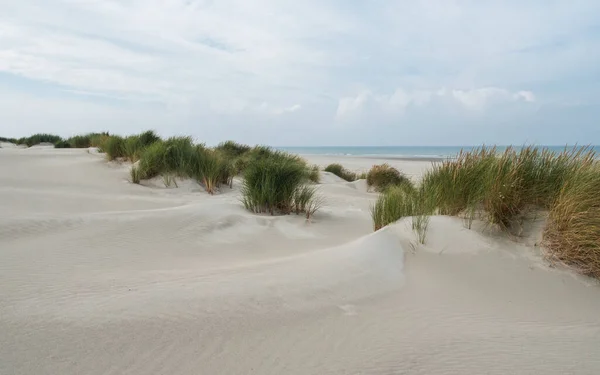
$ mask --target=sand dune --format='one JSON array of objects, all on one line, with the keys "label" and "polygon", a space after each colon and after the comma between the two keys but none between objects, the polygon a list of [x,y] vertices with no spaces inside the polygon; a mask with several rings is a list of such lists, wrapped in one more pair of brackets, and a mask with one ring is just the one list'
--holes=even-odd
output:
[{"label": "sand dune", "polygon": [[[417,247],[408,219],[373,233],[368,207],[378,195],[368,192],[363,181],[349,183],[324,172],[320,189],[327,205],[308,222],[301,216],[260,216],[245,211],[239,201],[239,182],[214,197],[196,190],[191,182],[172,188],[129,184],[127,166],[106,163],[100,155],[76,149],[55,150],[41,147],[37,149],[0,149],[0,374],[504,374],[596,374],[600,372],[600,287],[588,279],[548,267],[529,241],[513,241],[492,233],[465,229],[460,218],[432,217],[426,245]],[[415,179],[430,165],[426,162],[394,162]],[[347,168],[367,170],[374,160],[353,158]],[[326,157],[315,157],[310,162],[328,164]]]}]

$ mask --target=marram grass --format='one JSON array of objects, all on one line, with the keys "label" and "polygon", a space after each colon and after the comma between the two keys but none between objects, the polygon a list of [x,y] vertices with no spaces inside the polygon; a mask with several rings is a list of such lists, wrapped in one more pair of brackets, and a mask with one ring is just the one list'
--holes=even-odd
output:
[{"label": "marram grass", "polygon": [[427,220],[423,217],[433,213],[465,217],[465,226],[470,227],[475,215],[504,231],[513,232],[533,213],[541,210],[549,213],[544,235],[544,243],[549,258],[576,268],[581,273],[600,278],[600,165],[593,150],[588,147],[572,148],[556,153],[544,148],[530,146],[517,150],[511,147],[500,153],[495,147],[482,147],[461,153],[454,159],[435,164],[433,168],[425,174],[419,187],[410,193],[400,187],[393,187],[383,192],[371,210],[375,231],[404,217],[413,215],[413,228],[424,241]]},{"label": "marram grass", "polygon": [[356,173],[351,172],[344,168],[341,164],[335,163],[332,164],[330,164],[324,169],[327,173],[328,172],[332,173],[341,178],[347,181],[351,182],[357,180],[357,176]]},{"label": "marram grass", "polygon": [[387,164],[374,165],[369,171],[366,176],[367,183],[368,187],[380,192],[385,190],[391,186],[407,184],[411,185],[410,179],[396,169]]}]

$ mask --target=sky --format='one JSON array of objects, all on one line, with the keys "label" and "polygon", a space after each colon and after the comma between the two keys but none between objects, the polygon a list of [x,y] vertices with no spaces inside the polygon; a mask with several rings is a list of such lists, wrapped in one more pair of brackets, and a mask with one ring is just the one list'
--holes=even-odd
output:
[{"label": "sky", "polygon": [[600,0],[301,0],[0,0],[0,136],[19,137],[42,131],[66,136],[98,130],[130,135],[151,128],[163,136],[190,135],[211,145],[227,139],[253,144],[267,144],[276,146],[413,145],[538,144],[600,144]]}]

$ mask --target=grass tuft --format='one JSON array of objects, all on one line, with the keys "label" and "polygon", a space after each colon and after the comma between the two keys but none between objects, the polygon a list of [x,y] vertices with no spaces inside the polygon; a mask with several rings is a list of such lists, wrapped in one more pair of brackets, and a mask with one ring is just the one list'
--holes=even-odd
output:
[{"label": "grass tuft", "polygon": [[376,165],[371,168],[367,174],[366,178],[368,187],[373,188],[377,191],[384,191],[391,186],[400,185],[407,185],[412,186],[410,179],[401,173],[401,172],[387,164],[383,164],[381,165]]},{"label": "grass tuft", "polygon": [[115,160],[119,158],[125,157],[124,144],[124,138],[120,136],[113,135],[106,139],[102,147],[105,153],[108,160],[110,161]]},{"label": "grass tuft", "polygon": [[343,179],[350,182],[354,181],[357,179],[357,175],[354,173],[345,169],[341,164],[334,163],[329,165],[325,168],[325,172],[330,172]]},{"label": "grass tuft", "polygon": [[244,183],[242,189],[242,201],[247,209],[257,213],[268,213],[272,215],[276,213],[290,214],[295,208],[295,199],[303,195],[298,191],[301,190],[306,179],[306,166],[297,157],[277,152],[269,156],[265,155],[250,161],[244,172]]},{"label": "grass tuft", "polygon": [[544,240],[549,258],[554,261],[560,262],[573,267],[585,275],[600,278],[600,167],[596,161],[595,165],[582,165],[560,190],[556,200],[549,212],[548,222],[544,232]]},{"label": "grass tuft", "polygon": [[130,170],[130,176],[131,182],[135,184],[139,184],[141,180],[141,176],[139,168],[132,166]]},{"label": "grass tuft", "polygon": [[320,183],[320,171],[318,165],[314,165],[308,169],[308,180],[310,180],[312,182],[317,184]]}]

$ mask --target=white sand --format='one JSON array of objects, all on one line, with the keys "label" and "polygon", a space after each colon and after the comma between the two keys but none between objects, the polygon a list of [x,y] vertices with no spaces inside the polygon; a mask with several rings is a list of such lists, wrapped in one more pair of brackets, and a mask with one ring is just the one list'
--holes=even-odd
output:
[{"label": "white sand", "polygon": [[[271,217],[247,213],[239,202],[239,185],[215,197],[196,191],[191,182],[173,190],[129,184],[127,167],[104,162],[100,156],[80,150],[38,149],[0,149],[0,374],[438,374],[599,374],[600,370],[600,287],[593,282],[568,272],[548,268],[528,241],[517,242],[463,227],[460,218],[432,217],[427,245],[415,248],[409,219],[372,234],[369,207],[376,194],[367,193],[363,181],[348,183],[326,174],[320,189],[328,204],[309,224],[300,216]],[[429,163],[393,161],[396,165],[416,177]],[[373,164],[373,160],[354,158],[346,164],[355,169]],[[320,164],[333,161],[318,157]]]}]

